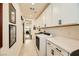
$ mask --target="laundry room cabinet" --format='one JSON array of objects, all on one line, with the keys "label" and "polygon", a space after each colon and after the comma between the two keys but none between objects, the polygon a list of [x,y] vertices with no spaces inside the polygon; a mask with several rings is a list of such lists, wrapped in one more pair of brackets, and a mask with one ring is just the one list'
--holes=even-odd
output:
[{"label": "laundry room cabinet", "polygon": [[77,21],[76,21],[79,25],[79,3],[77,3]]},{"label": "laundry room cabinet", "polygon": [[41,20],[39,20],[38,24],[40,21],[41,26],[40,24],[41,29],[43,26],[43,28],[46,27],[58,26],[63,25],[78,24],[79,24],[79,19],[78,21],[79,17],[79,4],[77,3],[54,3],[52,5],[52,3],[48,5],[48,6],[44,11],[39,18],[41,18]]},{"label": "laundry room cabinet", "polygon": [[78,5],[75,3],[56,3],[52,4],[52,27],[54,24],[54,26],[62,24],[61,25],[75,24],[77,24],[78,16],[78,11],[79,13],[78,9]]},{"label": "laundry room cabinet", "polygon": [[47,56],[63,56],[57,51],[56,51],[55,47],[52,45],[51,47],[50,43],[47,43]]},{"label": "laundry room cabinet", "polygon": [[77,4],[73,3],[75,4],[69,3],[71,4],[66,3],[64,4],[58,4],[59,8],[58,11],[59,9],[59,14],[58,21],[61,20],[61,23],[62,25],[67,24],[76,24],[76,22],[78,14],[77,10],[78,8],[77,9]]},{"label": "laundry room cabinet", "polygon": [[65,50],[61,48],[53,43],[47,40],[47,56],[69,56],[69,53]]},{"label": "laundry room cabinet", "polygon": [[45,19],[44,17],[45,23],[46,28],[47,27],[51,26],[52,22],[51,23],[52,18],[51,20],[52,16],[52,12],[51,14],[52,10],[51,6],[53,5],[49,4],[49,5],[44,12],[44,15]]},{"label": "laundry room cabinet", "polygon": [[35,25],[37,28],[41,27],[39,28],[43,27],[43,16],[41,14],[35,21]]}]

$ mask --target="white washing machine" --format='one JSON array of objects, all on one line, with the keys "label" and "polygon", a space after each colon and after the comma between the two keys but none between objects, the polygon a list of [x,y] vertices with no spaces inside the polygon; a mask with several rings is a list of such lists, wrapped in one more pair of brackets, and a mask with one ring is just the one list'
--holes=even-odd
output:
[{"label": "white washing machine", "polygon": [[52,37],[44,34],[37,34],[36,36],[40,37],[39,38],[39,47],[38,52],[39,56],[46,56],[46,42],[47,38]]}]

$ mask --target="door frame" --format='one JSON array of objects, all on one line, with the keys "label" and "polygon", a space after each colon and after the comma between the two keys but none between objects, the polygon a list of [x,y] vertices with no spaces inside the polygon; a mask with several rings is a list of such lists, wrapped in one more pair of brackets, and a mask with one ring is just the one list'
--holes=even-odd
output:
[{"label": "door frame", "polygon": [[24,22],[23,25],[23,45],[25,43],[24,36]]},{"label": "door frame", "polygon": [[23,45],[25,43],[24,34],[24,21],[23,23],[24,20],[22,16],[21,17],[23,29]]}]

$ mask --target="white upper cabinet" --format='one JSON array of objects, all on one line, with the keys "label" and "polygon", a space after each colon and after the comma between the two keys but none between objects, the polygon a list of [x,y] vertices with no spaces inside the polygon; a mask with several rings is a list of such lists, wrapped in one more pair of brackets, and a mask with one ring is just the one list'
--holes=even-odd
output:
[{"label": "white upper cabinet", "polygon": [[46,24],[46,27],[54,26],[58,26],[61,22],[61,25],[74,24],[79,24],[79,4],[75,3],[52,3],[54,4],[49,4],[47,8],[45,10],[37,20],[38,20],[38,25],[41,27],[45,27]]},{"label": "white upper cabinet", "polygon": [[40,29],[42,27],[43,23],[43,17],[44,16],[40,15],[39,23]]},{"label": "white upper cabinet", "polygon": [[42,26],[40,27],[45,27],[45,23],[46,25],[45,20],[45,16],[44,12],[41,14],[42,18]]},{"label": "white upper cabinet", "polygon": [[62,24],[76,24],[76,22],[77,18],[78,20],[77,15],[78,17],[77,12],[78,14],[77,9],[77,4],[73,3],[69,4],[62,4],[61,6],[61,10],[60,8],[61,12],[60,13],[61,17],[60,17],[62,21]]},{"label": "white upper cabinet", "polygon": [[36,19],[35,21],[34,19],[34,24],[37,28],[38,26],[38,20],[40,19]]},{"label": "white upper cabinet", "polygon": [[73,3],[59,3],[55,4],[52,4],[52,17],[53,15],[52,20],[52,24],[56,25],[59,24],[59,20],[61,20],[62,25],[67,24],[76,24],[76,20],[78,19],[78,10],[77,12],[78,9],[77,4]]},{"label": "white upper cabinet", "polygon": [[38,25],[36,26],[41,28],[43,25],[43,15],[42,14],[37,18],[35,23]]},{"label": "white upper cabinet", "polygon": [[60,15],[59,14],[59,8],[60,8],[58,4],[50,4],[52,5],[51,9],[52,7],[52,16],[51,20],[52,24],[50,25],[54,26],[57,26],[58,24],[58,20]]},{"label": "white upper cabinet", "polygon": [[76,21],[79,25],[79,2],[77,5],[77,21]]},{"label": "white upper cabinet", "polygon": [[51,11],[52,13],[52,11],[51,5],[52,6],[51,4],[46,8],[45,13],[45,19],[46,27],[52,26],[51,25],[52,22],[51,21],[52,16],[51,18],[52,14]]}]

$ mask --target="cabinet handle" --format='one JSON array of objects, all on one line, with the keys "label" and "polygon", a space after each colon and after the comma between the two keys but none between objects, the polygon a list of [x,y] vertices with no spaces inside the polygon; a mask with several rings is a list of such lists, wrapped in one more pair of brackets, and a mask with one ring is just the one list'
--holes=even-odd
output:
[{"label": "cabinet handle", "polygon": [[61,52],[61,49],[60,51],[57,47],[56,50],[59,50],[57,51]]},{"label": "cabinet handle", "polygon": [[48,45],[51,45],[49,42]]},{"label": "cabinet handle", "polygon": [[52,48],[51,53],[53,56],[54,54],[54,50]]}]

